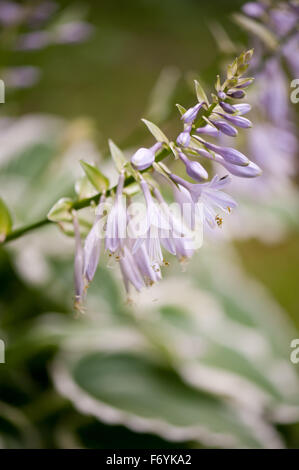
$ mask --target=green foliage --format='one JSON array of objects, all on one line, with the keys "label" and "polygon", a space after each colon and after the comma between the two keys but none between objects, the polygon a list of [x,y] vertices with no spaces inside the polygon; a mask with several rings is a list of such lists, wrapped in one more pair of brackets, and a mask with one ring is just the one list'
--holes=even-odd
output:
[{"label": "green foliage", "polygon": [[96,167],[87,163],[82,160],[80,162],[83,169],[86,175],[89,180],[93,185],[98,192],[102,192],[108,189],[109,185],[109,179],[102,174],[100,170]]},{"label": "green foliage", "polygon": [[8,208],[2,198],[0,198],[0,242],[5,240],[7,233],[8,235],[11,230],[12,226],[12,219]]}]

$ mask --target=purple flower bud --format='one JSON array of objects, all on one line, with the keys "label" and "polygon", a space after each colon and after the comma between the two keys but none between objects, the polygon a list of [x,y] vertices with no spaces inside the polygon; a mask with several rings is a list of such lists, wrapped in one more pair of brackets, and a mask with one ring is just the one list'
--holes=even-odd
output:
[{"label": "purple flower bud", "polygon": [[208,124],[204,126],[196,129],[196,132],[199,134],[207,135],[213,137],[217,137],[219,136],[219,132],[216,128],[209,124]]},{"label": "purple flower bud", "polygon": [[217,147],[216,152],[222,156],[227,162],[233,164],[233,165],[246,166],[250,163],[247,157],[236,149],[228,147]]},{"label": "purple flower bud", "polygon": [[191,149],[195,151],[201,156],[207,158],[212,159],[214,158],[213,154],[212,154],[208,151],[204,149],[193,148]]},{"label": "purple flower bud", "polygon": [[192,123],[196,118],[199,111],[203,105],[203,102],[199,103],[198,103],[193,107],[189,108],[182,116],[181,119],[184,120],[185,123]]},{"label": "purple flower bud", "polygon": [[177,138],[177,144],[182,146],[185,147],[189,145],[190,143],[190,138],[191,126],[189,126],[182,132],[181,132]]},{"label": "purple flower bud", "polygon": [[152,152],[147,148],[139,148],[132,157],[131,160],[132,165],[138,170],[143,170],[151,166],[155,159],[155,154]]},{"label": "purple flower bud", "polygon": [[192,178],[197,181],[201,181],[208,178],[208,174],[204,167],[198,162],[190,160],[181,152],[179,154],[180,159],[182,160],[185,165],[187,174]]},{"label": "purple flower bud", "polygon": [[252,79],[249,79],[245,82],[239,85],[236,85],[236,88],[245,88],[251,85],[254,80],[254,78],[250,78]]},{"label": "purple flower bud", "polygon": [[239,177],[248,178],[253,178],[261,175],[262,171],[259,166],[255,164],[256,163],[250,161],[250,163],[246,166],[238,166],[227,163],[228,162],[223,162],[222,165],[232,174]]},{"label": "purple flower bud", "polygon": [[231,137],[236,137],[238,133],[238,131],[232,126],[225,121],[221,120],[217,120],[219,121],[212,121],[215,126],[223,133]]},{"label": "purple flower bud", "polygon": [[228,121],[237,126],[243,128],[251,128],[252,126],[252,124],[250,120],[246,118],[238,116],[224,115],[226,114],[220,113],[216,113],[221,116]]},{"label": "purple flower bud", "polygon": [[135,153],[131,158],[131,162],[135,169],[141,171],[151,166],[155,160],[155,155],[156,151],[160,150],[162,146],[163,145],[159,142],[155,144],[155,145],[148,149],[149,148],[141,148],[135,152]]},{"label": "purple flower bud", "polygon": [[251,105],[246,103],[242,103],[238,104],[235,104],[234,107],[235,111],[239,113],[241,115],[247,114],[251,109]]},{"label": "purple flower bud", "polygon": [[220,90],[218,93],[218,97],[222,100],[226,99],[227,95],[222,91]]},{"label": "purple flower bud", "polygon": [[245,166],[249,164],[249,161],[247,157],[237,150],[233,148],[229,147],[221,147],[202,140],[202,139],[196,136],[193,136],[198,140],[207,148],[220,155],[229,163],[236,165]]},{"label": "purple flower bud", "polygon": [[244,90],[240,89],[235,89],[237,90],[228,91],[228,96],[231,98],[236,99],[240,99],[244,98],[245,94],[246,94]]},{"label": "purple flower bud", "polygon": [[234,107],[234,106],[231,105],[223,101],[220,101],[219,103],[223,110],[228,113],[230,114],[234,114],[236,111]]}]

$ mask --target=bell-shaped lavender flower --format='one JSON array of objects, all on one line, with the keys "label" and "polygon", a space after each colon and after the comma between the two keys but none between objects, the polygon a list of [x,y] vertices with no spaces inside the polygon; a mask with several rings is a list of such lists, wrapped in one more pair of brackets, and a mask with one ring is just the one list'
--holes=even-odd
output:
[{"label": "bell-shaped lavender flower", "polygon": [[76,213],[74,211],[73,216],[73,223],[75,239],[75,248],[74,271],[75,296],[76,305],[79,305],[83,297],[84,291],[84,279],[83,275],[84,263],[84,254],[81,240],[80,231],[79,225]]},{"label": "bell-shaped lavender flower", "polygon": [[150,148],[139,148],[131,158],[131,162],[134,168],[138,170],[139,171],[141,171],[151,166],[155,160],[155,156],[156,152],[162,148],[162,143],[158,142],[155,144]]},{"label": "bell-shaped lavender flower", "polygon": [[[156,187],[154,190],[154,195],[164,210],[170,225],[170,232],[167,237],[163,237],[163,231],[162,234],[161,242],[165,249],[172,254],[177,256],[180,261],[191,257],[195,249],[201,247],[202,239],[199,247],[197,235],[197,240],[195,240],[194,226],[199,227],[199,223],[196,224],[196,217],[198,219],[198,209],[193,202],[188,192],[184,187],[173,185],[174,194],[181,193],[177,196],[179,207],[175,207],[175,211],[171,210],[164,200],[160,192]],[[184,199],[184,204],[181,206],[182,199]],[[187,192],[187,199],[184,192]],[[187,206],[187,214],[186,211],[186,204]],[[195,246],[195,241],[197,242]]]},{"label": "bell-shaped lavender flower", "polygon": [[[148,184],[143,178],[140,183],[146,203],[146,214],[142,225],[143,227],[143,236],[140,236],[132,249],[135,254],[143,242],[145,242],[147,250],[150,260],[153,265],[161,265],[163,262],[163,257],[161,247],[161,233],[165,239],[171,231],[171,226],[158,204],[153,201]],[[171,252],[175,249],[169,245],[169,248],[165,242],[166,249],[170,248]]]},{"label": "bell-shaped lavender flower", "polygon": [[192,125],[187,125],[183,132],[181,132],[177,138],[177,144],[182,146],[185,147],[189,145],[190,143],[190,138],[191,140],[190,134],[192,127]]},{"label": "bell-shaped lavender flower", "polygon": [[179,156],[182,161],[185,165],[187,174],[196,181],[200,181],[204,180],[208,178],[208,174],[206,170],[199,162],[190,160],[186,157],[186,155],[181,152],[179,152]]},{"label": "bell-shaped lavender flower", "polygon": [[204,103],[205,102],[200,102],[202,103],[198,103],[194,106],[190,108],[182,115],[181,119],[184,120],[185,123],[193,123],[193,122],[196,118],[199,111],[202,107]]},{"label": "bell-shaped lavender flower", "polygon": [[196,129],[196,133],[213,137],[218,137],[220,134],[219,130],[213,126],[209,124],[205,125]]},{"label": "bell-shaped lavender flower", "polygon": [[251,128],[252,126],[252,122],[248,119],[241,116],[233,116],[221,113],[216,113],[231,123],[241,128]]},{"label": "bell-shaped lavender flower", "polygon": [[90,231],[85,240],[84,247],[84,275],[89,283],[91,282],[95,274],[99,261],[101,249],[101,237],[99,223],[103,215],[102,208],[105,201],[105,195],[101,195],[100,202],[97,211],[96,217],[93,225]]},{"label": "bell-shaped lavender flower", "polygon": [[137,291],[140,291],[144,286],[144,282],[135,260],[130,250],[127,246],[124,246],[123,253],[119,260],[119,263],[125,287],[128,294],[130,289],[130,284],[134,286]]},{"label": "bell-shaped lavender flower", "polygon": [[204,218],[207,224],[212,227],[219,223],[220,219],[217,219],[217,214],[214,209],[215,206],[229,213],[231,209],[237,206],[236,202],[228,195],[220,190],[230,181],[228,176],[220,178],[216,175],[210,183],[193,184],[186,181],[177,175],[171,174],[171,177],[173,181],[187,189],[190,194],[192,200],[196,205],[199,201],[203,204]]},{"label": "bell-shaped lavender flower", "polygon": [[200,138],[198,136],[194,136],[195,138],[201,142],[204,146],[210,150],[219,154],[229,163],[236,165],[245,166],[249,164],[249,161],[247,157],[236,149],[229,147],[221,147],[217,145],[204,141]]},{"label": "bell-shaped lavender flower", "polygon": [[108,215],[107,220],[106,232],[105,241],[105,248],[111,253],[118,253],[121,249],[124,243],[126,236],[126,225],[127,221],[126,208],[123,199],[122,195],[124,183],[124,173],[121,173],[118,181],[114,203]]},{"label": "bell-shaped lavender flower", "polygon": [[231,137],[235,137],[238,135],[238,131],[231,125],[226,122],[227,121],[219,120],[211,120],[211,121],[216,127],[218,129],[224,134]]},{"label": "bell-shaped lavender flower", "polygon": [[194,201],[193,201],[189,191],[183,186],[179,184],[173,184],[172,187],[174,198],[180,208],[180,215],[189,230],[194,230],[195,224],[196,213],[194,205]]},{"label": "bell-shaped lavender flower", "polygon": [[161,280],[161,272],[160,268],[150,262],[150,259],[146,248],[146,244],[144,242],[136,252],[135,251],[134,257],[136,264],[143,279],[145,286],[149,286]]},{"label": "bell-shaped lavender flower", "polygon": [[201,201],[203,205],[204,217],[206,223],[213,229],[216,225],[221,226],[222,224],[222,219],[217,213],[215,208],[220,209],[227,213],[231,213],[231,209],[235,208],[237,204],[231,196],[222,191],[222,188],[230,182],[230,178],[227,176],[220,178],[216,174],[209,183],[204,183],[202,188],[201,195]]}]

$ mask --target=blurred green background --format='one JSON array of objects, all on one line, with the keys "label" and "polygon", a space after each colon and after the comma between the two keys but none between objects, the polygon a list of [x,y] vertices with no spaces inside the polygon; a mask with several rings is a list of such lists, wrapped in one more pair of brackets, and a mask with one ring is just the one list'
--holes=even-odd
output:
[{"label": "blurred green background", "polygon": [[[82,44],[53,46],[41,51],[12,54],[7,65],[38,65],[42,71],[41,81],[34,87],[8,94],[6,104],[1,106],[1,115],[15,117],[38,113],[58,116],[68,121],[88,119],[93,121],[91,133],[93,141],[102,156],[108,155],[107,139],[111,138],[125,148],[149,142],[149,138],[140,121],[140,117],[147,117],[152,89],[165,66],[173,67],[180,77],[170,104],[191,102],[191,92],[184,79],[191,73],[199,75],[203,83],[212,84],[224,61],[210,29],[211,22],[220,21],[235,43],[247,43],[247,36],[230,20],[230,14],[239,9],[244,1],[137,0],[106,2],[88,0],[83,3],[88,19],[95,28],[92,37]],[[75,318],[72,309],[72,239],[69,244],[66,256],[50,247],[62,243],[62,236],[55,227],[46,227],[0,250],[0,331],[7,344],[6,364],[0,364],[0,436],[4,447],[38,446],[43,447],[136,448],[220,446],[211,440],[190,435],[172,440],[173,433],[147,431],[140,425],[141,432],[134,432],[134,426],[124,426],[128,418],[118,419],[123,424],[110,425],[82,413],[54,386],[51,372],[54,361],[64,348],[63,342],[72,341],[72,331],[77,339],[69,348],[71,352],[80,339],[81,319]],[[115,330],[124,326],[137,328],[157,350],[154,355],[163,356],[161,370],[147,372],[147,365],[138,363],[138,352],[136,362],[122,358],[116,368],[116,376],[106,378],[100,399],[130,409],[125,382],[117,372],[117,368],[128,367],[127,378],[133,370],[146,375],[148,382],[140,383],[137,376],[133,397],[137,402],[141,394],[150,401],[157,384],[154,408],[162,404],[167,388],[178,391],[176,411],[185,399],[189,404],[202,398],[205,410],[221,407],[213,394],[198,398],[190,387],[184,391],[183,384],[177,384],[169,349],[157,335],[157,326],[141,322],[147,311],[133,319],[113,272],[103,266],[99,271],[91,291],[92,326],[88,324],[89,308],[83,320],[82,335],[85,339],[93,328]],[[284,310],[283,316],[288,317],[299,328],[298,297],[299,233],[292,225],[285,236],[273,244],[266,244],[257,238],[244,241],[234,241],[227,251],[233,251],[232,261],[219,253],[219,270],[224,269],[224,277],[230,276],[229,265],[235,263],[248,276],[263,284],[273,296],[272,301]],[[17,220],[29,222],[45,214],[59,196],[71,194],[72,172],[78,161],[70,161],[56,179],[54,163],[61,145],[49,140],[18,154],[18,159],[8,163],[2,174],[22,177],[26,173],[26,188],[23,204],[13,198]],[[199,289],[204,288],[213,296],[213,282],[207,280],[212,269],[218,270],[217,263],[208,261],[213,248],[204,246],[186,273]],[[26,277],[27,270],[19,267],[40,261],[41,253],[46,259],[52,272],[43,283]],[[299,427],[293,423],[276,425],[289,447],[299,447]],[[172,327],[167,326],[169,313],[184,322],[184,315],[176,311],[170,300],[159,310],[166,323],[154,316],[171,337]],[[264,330],[257,319],[254,327],[271,337],[271,306],[268,313],[256,311],[265,321]],[[168,133],[178,131],[176,111],[173,105],[166,114]],[[220,292],[217,298],[228,316],[242,316],[237,307],[228,306]],[[294,336],[285,335],[283,358],[288,362],[289,342]],[[86,367],[88,378],[94,379],[102,368]],[[169,368],[168,386],[161,385],[159,381],[165,372],[163,368]],[[30,253],[23,257],[25,250],[36,243],[40,254]],[[178,267],[172,267],[167,276],[171,288],[171,278],[177,276]],[[244,432],[244,447],[257,445]],[[235,289],[240,293],[246,292],[246,280]],[[242,435],[242,431],[232,422],[233,432]],[[37,238],[47,237],[44,246],[40,247]],[[5,201],[15,190],[11,186],[11,191],[3,194]],[[47,312],[55,312],[55,318],[48,321]],[[294,373],[298,374],[299,366],[289,364]],[[218,412],[225,422],[227,410]],[[60,1],[61,7],[75,3]],[[81,377],[82,361],[76,373]],[[98,385],[91,383],[87,389],[91,390]],[[11,184],[18,184],[19,179],[12,179]],[[268,421],[268,410],[262,416]],[[106,368],[111,371],[108,357]],[[71,177],[64,176],[66,168]],[[227,422],[233,421],[232,413]]]}]

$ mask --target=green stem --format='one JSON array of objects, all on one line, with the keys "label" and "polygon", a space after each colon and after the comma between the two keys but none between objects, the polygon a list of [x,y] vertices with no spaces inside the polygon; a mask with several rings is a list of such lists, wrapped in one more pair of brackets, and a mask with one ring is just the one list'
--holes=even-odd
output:
[{"label": "green stem", "polygon": [[15,230],[8,234],[5,239],[1,244],[4,244],[8,242],[16,239],[31,231],[43,226],[46,225],[51,222],[49,219],[45,218],[45,219],[40,220],[32,224],[26,225]]},{"label": "green stem", "polygon": [[[34,223],[23,226],[9,233],[1,244],[3,245],[9,242],[19,238],[24,235],[40,227],[53,223],[48,218],[44,218]],[[93,203],[98,204],[102,193],[99,193],[94,196],[89,198],[82,199],[74,202],[69,210],[79,210],[88,207]],[[158,162],[163,160],[169,153],[168,149],[163,149],[157,157],[156,160]],[[124,185],[126,187],[133,183],[135,181],[132,175],[126,178]],[[116,189],[116,185],[106,192],[107,196],[108,196]]]}]

